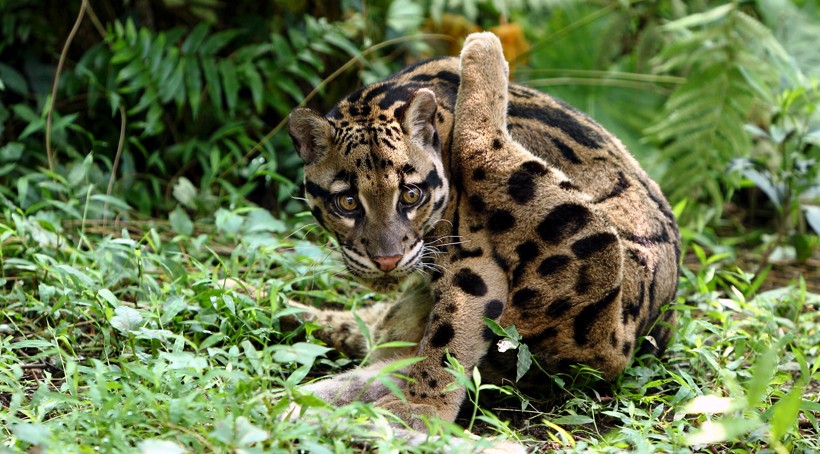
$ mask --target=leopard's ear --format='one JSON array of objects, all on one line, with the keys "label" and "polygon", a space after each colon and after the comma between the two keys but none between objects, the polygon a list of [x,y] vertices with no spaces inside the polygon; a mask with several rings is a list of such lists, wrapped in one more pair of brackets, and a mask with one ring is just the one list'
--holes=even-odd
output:
[{"label": "leopard's ear", "polygon": [[331,146],[333,134],[333,127],[325,118],[318,113],[310,109],[304,108],[297,108],[289,114],[288,123],[288,132],[297,150],[297,152],[306,165],[313,164],[322,158]]},{"label": "leopard's ear", "polygon": [[434,148],[436,152],[440,152],[440,145],[437,131],[434,124],[437,109],[436,96],[430,89],[423,88],[414,92],[399,112],[399,117],[403,130],[407,134],[411,141],[423,148],[430,147]]}]

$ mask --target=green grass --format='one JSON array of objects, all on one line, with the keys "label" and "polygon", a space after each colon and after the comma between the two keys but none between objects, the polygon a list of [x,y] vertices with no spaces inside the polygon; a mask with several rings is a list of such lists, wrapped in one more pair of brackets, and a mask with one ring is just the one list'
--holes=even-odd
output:
[{"label": "green grass", "polygon": [[[556,391],[546,396],[527,396],[511,386],[500,388],[485,385],[469,370],[454,378],[471,386],[471,397],[480,407],[465,406],[457,425],[431,421],[433,437],[412,448],[390,428],[391,415],[364,403],[335,408],[299,391],[298,385],[351,366],[352,362],[317,344],[310,324],[296,334],[280,330],[280,317],[291,313],[285,300],[352,306],[380,298],[348,280],[328,248],[316,245],[317,236],[304,215],[286,225],[260,209],[221,210],[212,217],[190,225],[181,213],[164,220],[98,223],[68,220],[55,209],[24,213],[8,203],[0,223],[2,271],[0,302],[0,451],[47,449],[52,452],[114,452],[139,450],[157,452],[347,452],[367,449],[439,452],[444,446],[467,452],[476,450],[475,441],[465,437],[461,427],[473,426],[474,432],[511,438],[532,449],[574,452],[690,452],[817,452],[820,381],[820,296],[809,291],[806,282],[818,277],[812,272],[788,287],[755,293],[761,283],[731,266],[728,258],[699,251],[697,265],[685,273],[674,309],[679,313],[677,333],[664,360],[638,358],[615,385],[589,384],[590,371],[575,370],[554,377]],[[229,276],[270,291],[265,297],[250,298],[241,288],[225,289],[222,281]],[[301,419],[283,417],[294,401],[306,409]]]}]

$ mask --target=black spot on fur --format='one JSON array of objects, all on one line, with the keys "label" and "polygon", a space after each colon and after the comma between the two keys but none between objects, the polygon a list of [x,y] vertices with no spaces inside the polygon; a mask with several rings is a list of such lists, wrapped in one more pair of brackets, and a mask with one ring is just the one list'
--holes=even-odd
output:
[{"label": "black spot on fur", "polygon": [[445,312],[452,314],[456,312],[457,308],[457,306],[456,305],[452,303],[448,303],[444,308]]},{"label": "black spot on fur", "polygon": [[[656,297],[657,277],[657,265],[652,271],[652,277],[648,293],[650,308],[652,310],[656,310],[658,306],[656,305],[657,295]],[[654,320],[655,316],[649,316],[650,320]]]},{"label": "black spot on fur", "polygon": [[383,110],[388,110],[395,104],[401,102],[405,103],[396,112],[397,117],[401,118],[402,115],[407,104],[406,102],[418,87],[414,84],[408,84],[404,85],[394,85],[391,90],[385,92],[385,96],[378,103],[379,108]]},{"label": "black spot on fur", "polygon": [[537,271],[542,277],[546,277],[559,271],[565,267],[570,261],[570,257],[563,255],[555,255],[544,259],[539,266]]},{"label": "black spot on fur", "polygon": [[669,242],[670,238],[668,232],[662,228],[660,232],[652,235],[639,235],[629,232],[620,232],[622,237],[628,241],[633,242],[645,247],[649,248],[655,245]]},{"label": "black spot on fur", "polygon": [[485,326],[482,333],[482,337],[485,341],[489,341],[493,339],[495,336],[495,334],[489,326]]},{"label": "black spot on fur", "polygon": [[574,338],[576,343],[580,346],[585,345],[589,340],[590,331],[593,325],[600,316],[617,298],[621,290],[620,285],[611,291],[601,299],[595,303],[588,306],[581,310],[574,320]]},{"label": "black spot on fur", "polygon": [[408,163],[405,163],[401,168],[400,173],[404,176],[414,173],[416,173],[416,171],[415,167]]},{"label": "black spot on fur", "polygon": [[455,335],[455,331],[451,323],[444,323],[438,327],[435,332],[431,338],[431,345],[436,348],[444,347],[444,346],[448,345]]},{"label": "black spot on fur", "polygon": [[[369,89],[365,95],[364,94],[363,103],[369,104],[379,96],[394,88],[394,84],[386,82],[387,83],[381,83],[377,85],[368,87]],[[387,120],[386,115],[382,122]]]},{"label": "black spot on fur", "polygon": [[325,227],[323,215],[321,211],[317,206],[310,211],[316,220],[318,224],[322,226],[323,227]]},{"label": "black spot on fur", "polygon": [[494,138],[492,144],[493,149],[497,150],[502,148],[503,144],[501,140],[497,138]]},{"label": "black spot on fur", "polygon": [[545,312],[545,315],[552,318],[556,318],[560,317],[566,313],[572,306],[571,300],[568,298],[559,298],[549,303]]},{"label": "black spot on fur", "polygon": [[551,140],[554,145],[565,159],[569,161],[574,164],[578,164],[582,163],[582,162],[573,149],[566,144],[558,138],[553,137]]},{"label": "black spot on fur", "polygon": [[517,307],[529,307],[535,304],[537,299],[539,298],[539,294],[537,290],[532,288],[526,287],[515,292],[512,296],[512,304]]},{"label": "black spot on fur", "polygon": [[637,301],[626,301],[622,302],[622,322],[625,324],[632,320],[636,320],[640,313],[641,309],[645,302],[645,294],[646,286],[643,280],[640,283],[640,287]]},{"label": "black spot on fur", "polygon": [[622,353],[625,357],[629,358],[631,356],[632,352],[632,344],[630,341],[626,341],[622,347]]},{"label": "black spot on fur", "polygon": [[436,76],[432,74],[422,73],[424,74],[418,74],[413,76],[410,80],[421,82],[429,82],[433,80]]},{"label": "black spot on fur", "polygon": [[484,296],[487,292],[487,287],[485,282],[478,274],[467,268],[462,268],[453,276],[453,283],[463,291],[468,294],[474,296]]},{"label": "black spot on fur", "polygon": [[471,250],[472,249],[461,248],[452,256],[451,263],[468,258],[472,258],[481,257],[483,254],[483,250],[480,246],[476,248]]},{"label": "black spot on fur", "polygon": [[433,211],[437,211],[438,210],[442,207],[445,202],[446,198],[444,197],[442,197],[440,198],[434,202],[433,207]]},{"label": "black spot on fur", "polygon": [[486,177],[486,173],[484,169],[480,167],[473,170],[472,177],[474,181],[480,181],[485,179]]},{"label": "black spot on fur", "polygon": [[492,256],[493,260],[504,272],[508,272],[509,270],[509,265],[505,259],[496,251],[494,249]]},{"label": "black spot on fur", "polygon": [[516,202],[520,204],[525,204],[532,200],[535,194],[535,184],[533,175],[529,173],[520,171],[516,171],[509,177],[508,184],[508,192],[511,198]]},{"label": "black spot on fur", "polygon": [[469,197],[468,201],[471,207],[475,212],[480,213],[484,211],[485,207],[485,203],[482,197],[476,194],[474,194]]},{"label": "black spot on fur", "polygon": [[589,274],[589,265],[584,265],[579,268],[578,277],[574,289],[576,293],[580,294],[584,294],[588,292],[591,288],[593,283]]},{"label": "black spot on fur", "polygon": [[524,337],[525,343],[532,345],[536,345],[545,340],[553,338],[558,335],[558,330],[554,327],[548,327],[533,335]]},{"label": "black spot on fur", "polygon": [[436,170],[432,169],[425,178],[424,183],[428,188],[438,188],[442,186],[443,182]]},{"label": "black spot on fur", "polygon": [[630,258],[643,267],[646,268],[648,267],[648,263],[646,258],[643,253],[633,248],[628,248],[627,252]]},{"label": "black spot on fur", "polygon": [[542,222],[538,225],[536,230],[543,241],[552,244],[556,244],[560,242],[564,239],[576,233],[585,227],[589,221],[591,214],[587,208],[581,205],[568,203],[560,205],[547,214]]},{"label": "black spot on fur", "polygon": [[430,276],[431,282],[435,282],[439,280],[442,276],[443,278],[443,273],[441,269],[437,267],[433,267],[433,268],[430,272]]},{"label": "black spot on fur", "polygon": [[630,186],[630,184],[626,177],[624,173],[619,171],[618,174],[618,180],[610,191],[610,192],[596,199],[595,199],[594,203],[600,203],[618,196],[628,189]]},{"label": "black spot on fur", "polygon": [[306,185],[306,192],[315,198],[320,199],[330,199],[330,192],[326,190],[317,184],[307,180]]},{"label": "black spot on fur", "polygon": [[490,231],[496,233],[502,233],[512,228],[515,224],[515,219],[511,213],[506,210],[500,209],[493,212],[488,219],[487,226]]},{"label": "black spot on fur", "polygon": [[522,163],[520,167],[525,172],[535,175],[542,176],[546,175],[549,171],[547,167],[546,167],[541,163],[537,161],[527,161]]},{"label": "black spot on fur", "polygon": [[433,378],[428,381],[428,385],[431,389],[435,389],[438,385],[438,383],[436,379]]},{"label": "black spot on fur", "polygon": [[580,191],[580,188],[568,180],[567,180],[559,182],[559,188],[569,191],[569,190]]},{"label": "black spot on fur", "polygon": [[443,70],[435,74],[435,79],[446,82],[452,86],[457,87],[460,83],[460,77],[457,73],[449,71]]},{"label": "black spot on fur", "polygon": [[613,330],[610,335],[610,343],[613,348],[617,348],[618,343],[618,339],[615,331]]},{"label": "black spot on fur", "polygon": [[537,257],[540,250],[538,244],[533,241],[527,241],[520,244],[516,247],[516,252],[518,256],[521,263],[527,263],[531,261]]},{"label": "black spot on fur", "polygon": [[495,299],[486,303],[484,309],[484,317],[492,319],[496,319],[502,315],[504,306],[500,300]]},{"label": "black spot on fur", "polygon": [[581,123],[568,112],[575,112],[571,107],[565,105],[563,109],[553,108],[537,105],[524,105],[516,103],[509,106],[509,116],[514,117],[533,119],[541,122],[548,126],[557,127],[567,134],[573,140],[581,145],[591,148],[600,148],[602,139],[598,132],[586,126]]},{"label": "black spot on fur", "polygon": [[585,237],[573,243],[571,247],[576,256],[582,259],[587,259],[592,256],[605,250],[617,242],[617,237],[613,234],[609,232],[602,232]]}]

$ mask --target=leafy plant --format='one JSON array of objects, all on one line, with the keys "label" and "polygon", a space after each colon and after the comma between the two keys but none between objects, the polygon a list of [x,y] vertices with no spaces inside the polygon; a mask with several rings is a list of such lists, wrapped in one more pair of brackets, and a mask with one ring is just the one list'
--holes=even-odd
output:
[{"label": "leafy plant", "polygon": [[739,156],[748,156],[751,148],[751,140],[744,128],[759,99],[753,83],[774,84],[777,76],[767,55],[785,59],[785,53],[768,29],[744,12],[737,4],[730,3],[680,18],[661,27],[667,41],[657,58],[657,71],[662,73],[681,72],[687,75],[686,82],[675,89],[665,104],[656,122],[647,129],[647,134],[664,149],[659,159],[668,165],[661,180],[672,202],[686,198],[690,200],[708,196],[719,211],[727,192],[737,185],[723,178],[725,170],[732,159]]},{"label": "leafy plant", "polygon": [[756,139],[752,157],[734,159],[729,169],[741,174],[743,178],[763,193],[774,208],[775,235],[763,259],[768,259],[769,254],[784,243],[792,245],[797,259],[806,260],[820,244],[817,236],[820,232],[820,117],[816,110],[820,97],[817,79],[809,81],[797,70],[783,78],[784,83],[790,83],[776,97],[762,91],[761,96],[770,96],[772,103],[778,106],[767,126],[746,125],[747,129]]}]

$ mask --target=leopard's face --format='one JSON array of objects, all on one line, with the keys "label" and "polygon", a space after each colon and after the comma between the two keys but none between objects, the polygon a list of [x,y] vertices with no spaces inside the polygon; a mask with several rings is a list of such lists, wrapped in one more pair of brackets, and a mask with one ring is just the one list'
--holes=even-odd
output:
[{"label": "leopard's face", "polygon": [[307,202],[317,221],[337,238],[345,265],[352,275],[376,291],[392,291],[408,276],[422,267],[422,260],[429,249],[425,246],[424,237],[440,219],[448,198],[448,187],[441,159],[439,138],[432,122],[435,111],[435,97],[427,89],[416,93],[396,115],[374,114],[365,121],[340,118],[325,118],[307,109],[298,109],[290,115],[290,133],[305,163],[304,170]]}]

